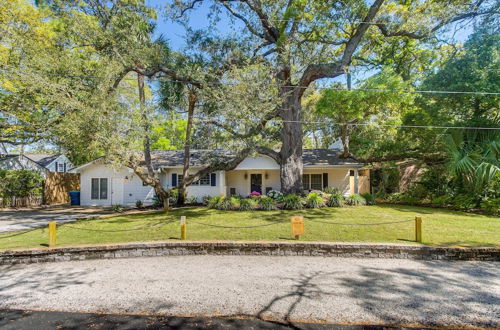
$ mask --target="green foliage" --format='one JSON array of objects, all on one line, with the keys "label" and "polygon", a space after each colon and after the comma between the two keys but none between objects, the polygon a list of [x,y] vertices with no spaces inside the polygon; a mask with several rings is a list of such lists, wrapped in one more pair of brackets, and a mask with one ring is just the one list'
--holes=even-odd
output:
[{"label": "green foliage", "polygon": [[333,193],[328,197],[327,202],[327,206],[330,207],[340,207],[344,206],[344,199],[341,193]]},{"label": "green foliage", "polygon": [[496,214],[500,214],[500,198],[487,198],[480,203],[481,208],[489,212]]},{"label": "green foliage", "polygon": [[233,210],[238,210],[240,205],[239,200],[238,198],[234,197],[222,197],[217,204],[217,209],[226,211]]},{"label": "green foliage", "polygon": [[38,197],[42,195],[43,183],[43,179],[38,172],[26,170],[0,170],[0,197],[4,198],[21,197]]},{"label": "green foliage", "polygon": [[152,199],[153,203],[152,204],[153,207],[157,209],[163,207],[163,199],[159,196],[156,194],[155,194]]},{"label": "green foliage", "polygon": [[283,194],[279,191],[274,190],[270,190],[267,194],[267,196],[273,199],[277,200],[281,200],[283,198]]},{"label": "green foliage", "polygon": [[353,206],[366,205],[366,201],[361,195],[357,194],[350,194],[346,199],[346,203],[349,205]]},{"label": "green foliage", "polygon": [[260,199],[259,200],[259,208],[262,210],[267,211],[271,211],[277,209],[275,200],[273,198],[265,196]]},{"label": "green foliage", "polygon": [[299,195],[295,194],[290,194],[283,197],[283,208],[289,210],[298,210],[302,209],[304,205],[303,200]]},{"label": "green foliage", "polygon": [[336,187],[325,187],[324,189],[323,187],[323,192],[327,194],[333,194],[340,193],[339,189]]},{"label": "green foliage", "polygon": [[477,195],[467,194],[459,194],[451,198],[449,198],[449,201],[452,206],[457,209],[464,210],[471,210],[476,208],[479,205],[480,197],[479,200]]},{"label": "green foliage", "polygon": [[218,209],[219,207],[219,203],[221,202],[222,198],[223,197],[217,196],[210,198],[208,202],[208,207],[212,209]]},{"label": "green foliage", "polygon": [[239,204],[239,210],[242,211],[248,211],[252,210],[256,207],[256,203],[257,204],[255,200],[250,198],[243,198],[245,199],[240,199]]},{"label": "green foliage", "polygon": [[315,192],[312,192],[307,195],[305,200],[306,202],[306,207],[311,208],[321,208],[325,206],[325,203],[322,196],[319,194]]},{"label": "green foliage", "polygon": [[116,204],[112,206],[112,208],[113,212],[118,213],[122,213],[124,211],[124,207],[123,206],[119,204]]},{"label": "green foliage", "polygon": [[136,200],[135,204],[138,209],[142,209],[143,207],[143,202],[140,200]]},{"label": "green foliage", "polygon": [[364,193],[359,196],[361,196],[365,199],[366,203],[366,205],[375,205],[376,203],[375,199],[372,194],[368,193]]},{"label": "green foliage", "polygon": [[431,203],[434,205],[439,206],[444,206],[448,205],[449,196],[438,196],[436,197],[431,199]]},{"label": "green foliage", "polygon": [[198,200],[197,197],[193,196],[192,197],[188,197],[186,201],[187,204],[193,205],[198,204]]}]

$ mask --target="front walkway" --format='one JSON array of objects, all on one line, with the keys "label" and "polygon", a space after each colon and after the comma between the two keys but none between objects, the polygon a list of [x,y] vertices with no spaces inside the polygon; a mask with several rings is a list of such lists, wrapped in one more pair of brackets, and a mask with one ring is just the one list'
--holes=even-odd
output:
[{"label": "front walkway", "polygon": [[64,223],[74,221],[80,218],[92,216],[98,216],[112,213],[110,208],[75,207],[64,206],[60,206],[56,207],[43,208],[7,209],[0,210],[0,233],[22,230],[46,226],[49,221],[56,221],[59,223]]},{"label": "front walkway", "polygon": [[500,279],[498,275],[498,262],[464,262],[418,261],[387,259],[363,259],[303,257],[219,256],[197,256],[161,257],[64,262],[9,266],[0,266],[0,308],[56,310],[65,311],[198,316],[226,316],[243,315],[265,319],[280,319],[286,322],[299,321],[318,321],[334,323],[375,324],[406,324],[499,327],[498,308],[500,304]]}]

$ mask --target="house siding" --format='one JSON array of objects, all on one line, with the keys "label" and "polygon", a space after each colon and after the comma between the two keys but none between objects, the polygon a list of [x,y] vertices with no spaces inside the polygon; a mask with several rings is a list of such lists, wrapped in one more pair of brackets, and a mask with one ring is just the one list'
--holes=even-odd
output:
[{"label": "house siding", "polygon": [[69,172],[72,167],[73,169],[73,165],[65,155],[61,155],[58,157],[45,167],[50,171],[53,172],[58,172],[58,170],[56,167],[56,163],[59,164],[66,164],[66,172]]}]

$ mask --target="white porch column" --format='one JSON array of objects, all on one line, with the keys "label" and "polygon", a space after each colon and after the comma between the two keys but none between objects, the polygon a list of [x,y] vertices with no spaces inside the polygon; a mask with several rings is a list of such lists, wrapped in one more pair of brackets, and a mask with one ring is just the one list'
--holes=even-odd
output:
[{"label": "white porch column", "polygon": [[217,174],[218,178],[217,183],[219,194],[222,194],[226,195],[226,188],[225,175],[225,171],[218,171]]}]

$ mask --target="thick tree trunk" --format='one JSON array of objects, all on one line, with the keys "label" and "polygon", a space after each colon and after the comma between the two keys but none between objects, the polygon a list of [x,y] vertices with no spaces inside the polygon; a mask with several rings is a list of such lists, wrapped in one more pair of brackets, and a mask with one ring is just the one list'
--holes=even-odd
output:
[{"label": "thick tree trunk", "polygon": [[188,119],[186,131],[186,135],[184,147],[183,172],[183,178],[179,184],[178,190],[178,194],[177,205],[181,206],[185,204],[186,194],[186,180],[189,168],[190,154],[191,139],[192,125],[196,100],[196,95],[194,91],[190,90],[188,97]]},{"label": "thick tree trunk", "polygon": [[292,193],[303,194],[302,177],[303,172],[302,149],[303,137],[301,117],[301,105],[299,95],[295,92],[290,92],[287,96],[281,112],[281,116],[283,120],[282,139],[282,147],[280,152],[281,162],[280,166],[281,188],[282,192],[286,194]]}]

